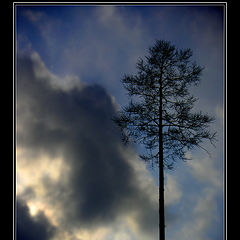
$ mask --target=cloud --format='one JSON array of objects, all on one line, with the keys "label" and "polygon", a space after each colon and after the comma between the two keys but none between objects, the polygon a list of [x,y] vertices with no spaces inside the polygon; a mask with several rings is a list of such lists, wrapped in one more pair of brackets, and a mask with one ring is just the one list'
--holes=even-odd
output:
[{"label": "cloud", "polygon": [[216,116],[220,123],[222,129],[224,125],[224,120],[225,122],[224,117],[224,113],[225,115],[224,111],[224,107],[220,105],[217,105],[215,109]]},{"label": "cloud", "polygon": [[191,211],[191,218],[186,218],[184,222],[184,224],[180,231],[178,232],[177,236],[181,236],[180,239],[193,239],[200,240],[204,239],[208,240],[213,239],[218,239],[218,237],[215,237],[213,233],[213,237],[210,237],[209,232],[210,232],[212,228],[216,228],[218,234],[221,230],[217,229],[216,226],[218,226],[219,216],[217,212],[216,199],[216,192],[213,188],[209,187],[211,188],[206,188],[202,191],[201,192],[201,196],[198,196],[197,200],[195,205]]},{"label": "cloud", "polygon": [[[188,223],[189,227],[188,230],[183,228],[183,232],[188,235],[189,238],[194,237],[199,240],[204,239],[219,239],[219,237],[222,233],[222,228],[219,229],[224,216],[221,216],[219,210],[222,206],[219,206],[219,196],[223,194],[223,172],[219,166],[219,160],[223,159],[217,155],[205,157],[199,154],[198,158],[194,160],[189,162],[189,170],[193,178],[196,179],[201,187],[198,194],[197,193],[196,203],[193,208],[192,215],[194,220]],[[211,233],[213,235],[208,234],[212,231],[212,228],[216,228],[217,230]]]},{"label": "cloud", "polygon": [[175,204],[180,201],[182,194],[182,192],[178,183],[176,176],[172,175],[168,173],[166,173],[166,179],[165,196],[165,204],[167,205],[171,205]]},{"label": "cloud", "polygon": [[[115,112],[115,107],[109,94],[99,85],[89,85],[83,84],[78,77],[60,78],[50,72],[37,53],[33,52],[30,56],[26,55],[19,55],[17,61],[17,164],[18,194],[25,195],[25,200],[34,214],[41,210],[57,228],[57,234],[65,234],[67,239],[71,237],[84,234],[90,238],[94,232],[107,226],[106,232],[111,232],[111,227],[127,218],[132,224],[129,232],[137,239],[145,238],[154,239],[158,233],[158,202],[156,196],[157,190],[150,176],[143,165],[137,164],[139,160],[131,147],[124,147],[121,142],[120,132],[111,119]],[[143,182],[139,176],[143,172],[147,181]],[[26,194],[27,189],[31,189],[32,194]],[[122,224],[122,229],[126,229],[126,224]]]},{"label": "cloud", "polygon": [[55,233],[55,227],[50,224],[50,223],[43,212],[39,212],[36,216],[32,217],[30,214],[29,209],[25,202],[22,199],[18,198],[16,208],[17,206],[17,225],[16,230],[17,228],[16,235],[17,239],[32,240],[32,239],[39,240],[48,240],[52,238]]},{"label": "cloud", "polygon": [[34,12],[29,9],[25,11],[24,11],[23,15],[25,15],[28,19],[34,23],[41,21],[44,15],[42,12],[38,11],[36,11]]},{"label": "cloud", "polygon": [[178,167],[178,171],[174,173],[174,179],[177,180],[177,184],[173,181],[167,182],[173,189],[176,188],[176,192],[180,192],[179,197],[174,198],[175,193],[171,196],[172,200],[172,204],[167,209],[169,216],[169,222],[167,226],[168,239],[174,239],[178,238],[179,240],[190,239],[195,239],[199,240],[206,239],[221,239],[222,233],[223,215],[221,215],[223,204],[221,201],[221,197],[223,193],[223,183],[221,165],[219,165],[221,158],[215,153],[210,157],[204,152],[197,151],[194,155],[189,154],[192,160]]},{"label": "cloud", "polygon": [[[34,28],[33,29],[40,37],[36,39],[31,39],[32,35],[26,34],[29,38],[29,42],[34,42],[33,46],[34,50],[41,52],[41,56],[51,70],[59,75],[64,75],[67,73],[77,75],[89,82],[100,82],[105,89],[122,101],[125,99],[123,89],[120,81],[124,74],[135,72],[135,66],[137,59],[145,54],[145,50],[149,47],[150,42],[142,27],[143,19],[135,15],[125,7],[108,6],[80,7],[70,7],[69,5],[67,15],[61,16],[61,7],[53,7],[44,11],[43,7],[38,10],[33,8],[26,9],[21,16],[19,13],[19,22],[23,20],[28,20]],[[19,33],[26,32],[28,30],[19,28]],[[39,19],[42,21],[32,21],[32,17]]]},{"label": "cloud", "polygon": [[[17,185],[17,193],[25,202],[29,209],[32,218],[42,211],[51,225],[57,226],[54,239],[75,240],[99,240],[97,236],[105,240],[131,239],[156,239],[158,232],[158,189],[131,147],[126,148],[122,146],[118,137],[118,132],[109,119],[115,111],[112,94],[118,103],[124,104],[125,96],[120,81],[122,74],[134,72],[137,58],[146,55],[146,51],[154,39],[162,39],[171,40],[178,47],[191,47],[194,53],[194,58],[205,67],[201,85],[193,91],[194,95],[199,97],[199,109],[216,114],[218,136],[223,130],[223,110],[221,106],[223,94],[222,27],[222,20],[212,7],[181,7],[167,6],[129,7],[122,6],[70,7],[51,6],[38,8],[34,7],[20,7],[25,14],[18,14],[18,35],[17,53],[21,53],[23,45],[28,51],[27,55],[19,55],[17,66]],[[205,156],[194,155],[195,159],[182,167],[177,165],[179,169],[172,174],[166,173],[166,233],[169,239],[202,239],[221,231],[219,221],[216,225],[219,209],[219,203],[222,199],[223,137],[217,144],[216,155],[211,159]]]},{"label": "cloud", "polygon": [[[119,131],[111,121],[111,117],[115,112],[116,107],[112,97],[100,85],[88,85],[84,83],[77,77],[61,78],[50,72],[38,54],[34,52],[29,55],[18,55],[17,88],[17,175],[18,183],[17,187],[18,195],[24,199],[31,213],[35,216],[40,212],[44,213],[50,224],[56,226],[55,239],[59,239],[61,235],[66,239],[97,239],[97,235],[105,239],[117,240],[123,236],[130,239],[155,239],[158,234],[158,190],[144,164],[138,158],[133,147],[124,147],[121,143]],[[166,174],[166,216],[167,232],[171,230],[173,237],[176,229],[180,240],[193,235],[198,239],[206,237],[210,227],[218,220],[212,216],[216,215],[216,208],[208,206],[214,206],[221,185],[220,174],[214,163],[213,159],[199,157],[188,163],[186,171],[193,183],[202,189],[195,193],[191,192],[191,185],[186,181],[183,186],[184,173]],[[208,221],[204,221],[206,212],[208,217]]]},{"label": "cloud", "polygon": [[217,188],[222,188],[221,173],[218,168],[214,165],[214,159],[213,159],[209,157],[205,157],[201,159],[195,159],[194,161],[190,161],[189,164],[192,174],[194,177],[195,178],[202,183],[209,184]]}]

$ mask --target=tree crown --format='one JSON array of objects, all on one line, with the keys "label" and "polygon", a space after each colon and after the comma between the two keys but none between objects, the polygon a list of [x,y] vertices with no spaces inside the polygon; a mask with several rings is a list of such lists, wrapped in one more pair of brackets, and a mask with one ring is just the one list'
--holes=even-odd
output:
[{"label": "tree crown", "polygon": [[192,109],[197,99],[189,93],[189,87],[193,85],[198,85],[203,68],[199,66],[193,61],[191,61],[192,53],[191,49],[178,49],[168,41],[157,40],[154,46],[149,48],[149,55],[139,59],[136,65],[138,72],[134,75],[125,75],[122,80],[123,86],[128,92],[130,99],[129,105],[122,108],[118,115],[114,120],[121,128],[124,136],[123,140],[127,143],[130,139],[137,143],[143,144],[147,150],[147,154],[139,156],[146,161],[152,161],[153,164],[159,164],[159,140],[162,139],[163,145],[164,166],[171,169],[175,161],[179,159],[183,160],[187,159],[185,155],[186,151],[196,147],[204,148],[201,145],[204,139],[208,139],[212,143],[215,138],[215,133],[211,133],[208,128],[210,123],[215,119],[201,112],[192,113]]}]

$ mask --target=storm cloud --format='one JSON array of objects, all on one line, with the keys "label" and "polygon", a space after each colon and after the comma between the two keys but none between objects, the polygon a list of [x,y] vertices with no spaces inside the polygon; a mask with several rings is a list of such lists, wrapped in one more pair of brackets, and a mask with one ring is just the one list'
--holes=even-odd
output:
[{"label": "storm cloud", "polygon": [[[175,171],[165,171],[165,194],[166,238],[183,240],[188,239],[222,239],[224,234],[224,114],[224,72],[225,14],[227,10],[225,4],[213,5],[183,5],[159,6],[91,5],[52,6],[15,4],[16,69],[15,73],[16,85],[16,179],[17,203],[20,199],[25,207],[24,214],[28,220],[22,229],[25,231],[35,224],[31,229],[39,229],[40,221],[34,222],[40,213],[48,223],[41,228],[44,236],[53,240],[156,240],[158,233],[158,169],[147,168],[139,159],[136,152],[142,150],[140,146],[123,146],[119,137],[119,130],[113,125],[111,118],[117,108],[116,103],[122,106],[127,104],[126,92],[120,81],[123,74],[135,74],[137,58],[146,56],[148,49],[156,39],[169,40],[179,48],[191,48],[198,64],[204,67],[201,83],[197,88],[191,89],[191,93],[200,100],[196,102],[196,109],[216,116],[216,122],[212,125],[213,131],[217,131],[218,141],[215,148],[205,145],[212,158],[199,150],[191,151],[193,161],[186,163],[176,163]],[[46,230],[49,226],[55,228],[51,235]]]},{"label": "storm cloud", "polygon": [[34,52],[30,54],[19,54],[17,62],[17,149],[24,149],[26,166],[38,166],[42,155],[48,156],[50,162],[60,157],[66,169],[62,169],[60,175],[54,180],[43,168],[43,174],[39,176],[39,184],[43,188],[41,194],[49,206],[53,206],[62,213],[57,217],[57,224],[64,227],[67,231],[74,229],[91,229],[114,223],[121,217],[132,215],[138,227],[143,233],[156,238],[158,234],[158,210],[157,199],[147,193],[137,176],[137,170],[133,166],[137,158],[131,146],[126,147],[122,144],[120,131],[114,124],[111,119],[116,112],[116,107],[112,98],[100,85],[85,85],[80,80],[66,89],[67,84],[72,83],[71,78],[59,79],[48,71],[38,54]]},{"label": "storm cloud", "polygon": [[40,240],[47,240],[51,238],[54,234],[56,229],[51,225],[43,212],[39,212],[36,217],[31,217],[28,206],[26,204],[21,198],[18,198],[16,205],[17,209],[17,220],[16,235],[17,239],[26,240],[33,240],[31,239]]}]

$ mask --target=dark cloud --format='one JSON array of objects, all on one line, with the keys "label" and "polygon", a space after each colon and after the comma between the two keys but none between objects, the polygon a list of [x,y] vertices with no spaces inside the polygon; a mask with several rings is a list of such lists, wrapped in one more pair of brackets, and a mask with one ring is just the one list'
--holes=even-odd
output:
[{"label": "dark cloud", "polygon": [[[158,234],[157,229],[158,224],[157,220],[158,212],[148,196],[141,190],[136,179],[136,173],[122,152],[129,150],[121,144],[121,135],[118,128],[114,124],[111,119],[115,112],[114,104],[106,91],[99,85],[84,86],[82,89],[76,88],[67,91],[59,89],[53,89],[50,83],[52,76],[47,73],[47,69],[41,68],[41,61],[20,55],[18,59],[17,84],[17,140],[18,146],[27,149],[32,152],[32,161],[36,160],[35,156],[43,152],[51,156],[61,155],[70,167],[70,172],[67,183],[60,182],[56,183],[47,178],[42,179],[49,202],[60,205],[63,212],[64,218],[60,220],[65,227],[93,227],[113,223],[119,216],[135,211],[139,217],[138,222],[142,230],[152,234]],[[38,74],[40,68],[42,74]]]},{"label": "dark cloud", "polygon": [[39,212],[36,216],[32,217],[29,212],[29,209],[25,202],[22,199],[18,198],[16,204],[16,215],[17,217],[16,236],[18,240],[47,240],[51,238],[54,234],[56,230],[54,226],[52,226],[43,212]]},{"label": "dark cloud", "polygon": [[[136,217],[140,228],[156,235],[158,206],[151,203],[146,195],[135,182],[134,172],[116,147],[119,143],[118,138],[111,136],[117,133],[108,122],[109,118],[105,118],[104,111],[112,112],[112,105],[106,92],[97,93],[101,86],[86,86],[83,91],[75,90],[69,91],[54,90],[48,83],[51,76],[46,73],[46,69],[40,70],[40,62],[28,57],[20,57],[17,63],[18,71],[16,82],[18,86],[17,116],[18,146],[27,150],[24,154],[28,154],[26,166],[31,167],[30,157],[35,163],[39,158],[39,154],[44,152],[51,157],[61,155],[70,167],[70,175],[66,181],[62,180],[56,183],[46,176],[42,179],[48,204],[60,208],[59,212],[63,211],[62,225],[74,225],[78,227],[109,223],[122,213],[137,211]],[[122,105],[126,104],[125,93],[119,81],[123,73],[134,73],[137,57],[146,55],[146,50],[152,43],[154,39],[166,39],[171,41],[181,48],[191,47],[197,62],[205,67],[204,75],[200,86],[192,91],[200,100],[196,107],[204,111],[214,113],[216,105],[222,109],[223,95],[223,31],[223,13],[216,12],[215,7],[151,7],[140,7],[121,8],[112,6],[91,8],[58,8],[23,7],[17,8],[17,54],[24,49],[34,49],[38,51],[54,72],[61,74],[67,73],[80,75],[88,83],[99,82],[112,93]],[[167,234],[172,233],[173,237],[168,239],[186,239],[187,235],[200,240],[205,229],[197,230],[196,226],[201,226],[201,218],[193,214],[192,210],[203,195],[203,185],[194,178],[189,177],[190,171],[180,167],[175,173],[184,193],[178,205],[171,208],[166,204],[166,214]],[[219,128],[220,140],[216,150],[219,157],[213,159],[215,167],[213,173],[208,164],[203,164],[213,177],[216,171],[223,173],[222,145],[221,134],[223,130],[221,124]],[[109,159],[111,155],[118,156],[117,161],[121,161],[122,172],[109,170],[108,163],[113,163]],[[97,193],[94,189],[98,186],[99,192],[103,185],[103,179],[107,180],[106,189],[112,190],[107,194]],[[98,100],[101,104],[104,95],[110,107],[103,104],[99,111],[95,111]],[[213,226],[209,232],[217,233],[222,226],[220,219],[218,226]],[[213,218],[206,217],[202,220],[208,227]],[[32,191],[25,191],[25,198],[34,198]],[[122,180],[121,174],[125,174],[128,185]],[[94,118],[100,118],[100,113],[104,115],[101,119],[104,124]],[[116,176],[112,179],[110,172],[114,172]],[[209,210],[212,216],[216,216],[215,212]],[[109,141],[106,142],[107,134],[109,130]],[[117,193],[118,187],[122,187],[121,192]],[[147,237],[144,239],[156,239],[156,237]],[[222,200],[222,195],[215,199]],[[34,69],[38,68],[38,76]],[[82,98],[77,103],[73,101]],[[105,166],[106,172],[102,173]]]}]

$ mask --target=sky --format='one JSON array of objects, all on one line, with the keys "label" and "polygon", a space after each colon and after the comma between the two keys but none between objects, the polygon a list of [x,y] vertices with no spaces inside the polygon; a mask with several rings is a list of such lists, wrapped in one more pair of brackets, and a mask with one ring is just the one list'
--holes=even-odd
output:
[{"label": "sky", "polygon": [[180,49],[192,48],[193,60],[204,67],[200,85],[190,90],[199,99],[194,108],[215,116],[215,121],[211,126],[211,131],[217,131],[217,140],[215,147],[206,142],[204,146],[210,154],[198,149],[185,153],[193,159],[188,162],[178,162],[173,170],[165,170],[165,193],[166,239],[220,240],[224,238],[224,73],[225,61],[224,50],[224,6],[202,5],[107,5],[23,5],[17,4],[15,8],[16,68],[16,229],[17,239],[60,240],[158,240],[158,196],[157,169],[150,169],[138,156],[139,147],[132,144],[126,146],[122,144],[120,131],[111,119],[121,107],[127,104],[129,100],[121,83],[124,74],[136,74],[136,63],[139,58],[147,55],[148,50],[157,40],[167,40]]}]

